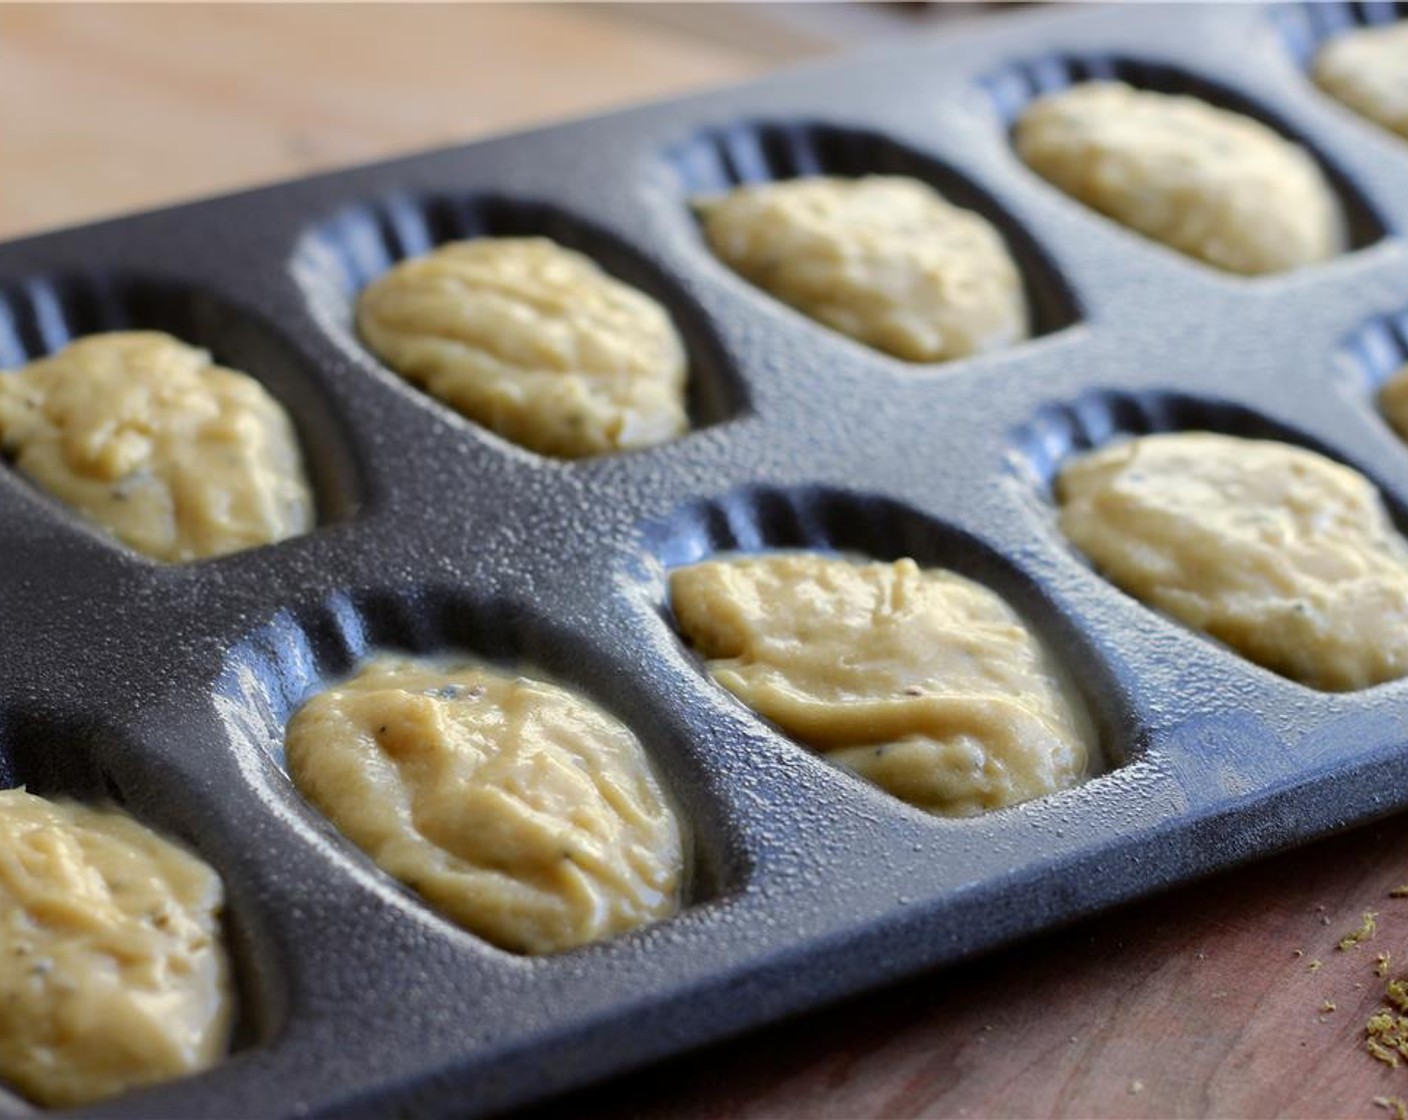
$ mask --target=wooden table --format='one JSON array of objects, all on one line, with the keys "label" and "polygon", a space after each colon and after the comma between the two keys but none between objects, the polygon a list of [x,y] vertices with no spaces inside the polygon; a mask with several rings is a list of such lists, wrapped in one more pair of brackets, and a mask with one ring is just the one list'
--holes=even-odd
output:
[{"label": "wooden table", "polygon": [[[1364,1024],[1384,987],[1372,970],[1375,953],[1387,950],[1408,969],[1408,899],[1390,899],[1388,890],[1408,880],[1408,818],[1397,818],[1143,903],[984,959],[589,1091],[549,1110],[561,1116],[711,1118],[914,1116],[1389,1116],[1373,1098],[1408,1095],[1408,1066],[1390,1070],[1363,1051]],[[378,157],[747,76],[760,66],[756,56],[701,44],[613,16],[575,8],[478,6],[409,8],[253,7],[0,7],[0,237]],[[1360,949],[1335,948],[1368,909],[1378,912],[1378,936]]]}]

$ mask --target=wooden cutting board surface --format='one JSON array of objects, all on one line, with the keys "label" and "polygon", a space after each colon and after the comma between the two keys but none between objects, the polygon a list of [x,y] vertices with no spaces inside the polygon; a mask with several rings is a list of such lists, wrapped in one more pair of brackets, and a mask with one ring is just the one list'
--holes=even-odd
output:
[{"label": "wooden cutting board surface", "polygon": [[[1384,990],[1372,967],[1379,951],[1408,971],[1408,899],[1391,899],[1389,890],[1408,881],[1408,818],[1400,817],[1142,903],[987,958],[610,1084],[554,1107],[553,1115],[611,1118],[1015,1117],[1390,1116],[1375,1097],[1408,1096],[1408,1065],[1392,1070],[1364,1052],[1364,1025]],[[0,7],[0,238],[96,218],[744,78],[759,69],[757,58],[588,9],[559,6]],[[1376,937],[1355,949],[1335,947],[1368,910],[1378,912]]]},{"label": "wooden cutting board surface", "polygon": [[0,5],[0,238],[437,146],[747,77],[759,66],[752,58],[679,38],[669,33],[556,5]]}]

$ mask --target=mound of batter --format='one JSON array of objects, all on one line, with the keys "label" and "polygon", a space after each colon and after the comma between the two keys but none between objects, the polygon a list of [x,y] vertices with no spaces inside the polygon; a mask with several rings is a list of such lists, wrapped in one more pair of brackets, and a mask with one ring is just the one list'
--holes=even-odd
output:
[{"label": "mound of batter", "polygon": [[525,447],[545,455],[575,458],[650,446],[675,438],[687,430],[685,348],[667,312],[649,296],[607,275],[591,259],[544,238],[484,238],[444,245],[430,254],[403,262],[361,292],[357,322],[364,341],[389,367],[476,422]]},{"label": "mound of batter", "polygon": [[19,790],[0,791],[0,1078],[42,1106],[77,1106],[141,1086],[193,1073],[218,1062],[226,1047],[231,1017],[229,971],[218,928],[224,893],[218,876],[200,860],[117,812],[48,801]]},{"label": "mound of batter", "polygon": [[683,867],[682,830],[640,743],[624,724],[559,686],[478,666],[383,658],[368,663],[350,681],[313,697],[288,724],[285,750],[290,774],[302,794],[381,867],[466,929],[507,950],[545,954],[597,940],[670,916],[680,905]]},{"label": "mound of batter", "polygon": [[1001,348],[1028,336],[1028,314],[1021,275],[998,231],[982,216],[950,204],[926,184],[908,177],[873,176],[856,179],[816,177],[745,186],[720,197],[696,201],[706,237],[717,256],[746,279],[827,326],[891,355],[912,362],[936,362]]},{"label": "mound of batter", "polygon": [[1290,270],[1329,258],[1345,248],[1345,223],[1338,199],[1317,164],[1305,150],[1259,122],[1193,98],[1133,89],[1121,82],[1088,82],[1036,100],[1021,117],[1014,132],[1017,152],[1035,171],[1081,202],[1144,235],[1229,272],[1252,275]]},{"label": "mound of batter", "polygon": [[1282,443],[1195,432],[1141,437],[1079,457],[1063,468],[1057,481],[1061,528],[1110,580],[1135,597],[1224,642],[1257,663],[1311,687],[1335,691],[1358,689],[1408,675],[1408,547],[1393,527],[1376,488],[1359,473],[1315,453]]},{"label": "mound of batter", "polygon": [[252,377],[211,364],[210,355],[159,332],[114,332],[81,338],[55,355],[0,375],[0,447],[24,475],[133,549],[162,561],[181,562],[234,552],[306,532],[314,523],[313,503],[292,425],[283,409]]},{"label": "mound of batter", "polygon": [[914,806],[942,815],[970,815],[1031,799],[1075,784],[1085,772],[1090,736],[1083,708],[1072,699],[1051,659],[1021,620],[994,592],[951,572],[921,569],[909,558],[885,564],[803,552],[720,558],[673,571],[670,581],[671,603],[682,634],[706,659],[713,678],[789,736]]},{"label": "mound of batter", "polygon": [[1334,37],[1316,56],[1312,71],[1315,82],[1326,92],[1360,114],[1408,139],[1408,20],[1393,24],[1356,29]]}]

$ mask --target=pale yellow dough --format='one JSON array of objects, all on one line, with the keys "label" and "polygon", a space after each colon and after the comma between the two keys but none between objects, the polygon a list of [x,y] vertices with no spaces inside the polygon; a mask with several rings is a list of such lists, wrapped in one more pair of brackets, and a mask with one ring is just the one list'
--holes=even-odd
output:
[{"label": "pale yellow dough", "polygon": [[684,346],[667,312],[647,295],[609,276],[587,257],[544,238],[486,238],[447,244],[425,256],[403,262],[361,292],[357,322],[364,341],[389,367],[474,421],[527,448],[546,455],[575,458],[646,447],[678,437],[689,427],[685,406],[686,358]]},{"label": "pale yellow dough", "polygon": [[145,1085],[194,1073],[217,1062],[226,1049],[232,1012],[228,963],[220,939],[221,881],[203,862],[119,813],[42,799],[19,790],[0,791],[0,1078],[37,1103],[57,1107],[81,1105]]},{"label": "pale yellow dough", "polygon": [[619,721],[559,686],[476,666],[381,658],[369,663],[349,681],[312,698],[290,721],[285,741],[289,772],[302,794],[380,866],[463,927],[504,949],[526,953],[547,953],[597,941],[670,916],[680,904],[684,864],[681,829],[639,740]]},{"label": "pale yellow dough", "polygon": [[1403,439],[1408,440],[1408,365],[1405,365],[1386,381],[1379,391],[1378,398],[1380,409],[1393,427]]},{"label": "pale yellow dough", "polygon": [[1107,577],[1130,594],[1223,641],[1253,661],[1312,687],[1336,691],[1358,689],[1408,675],[1408,547],[1393,527],[1376,488],[1359,473],[1315,453],[1277,442],[1195,432],[1142,437],[1079,457],[1062,469],[1057,485],[1061,528]]},{"label": "pale yellow dough", "polygon": [[133,549],[162,561],[177,562],[219,555],[280,540],[309,530],[314,522],[313,504],[292,425],[283,409],[252,377],[211,364],[210,355],[159,332],[117,332],[81,338],[55,355],[0,375],[0,447],[24,475]]},{"label": "pale yellow dough", "polygon": [[873,176],[856,179],[815,177],[740,187],[725,195],[696,201],[707,240],[718,257],[754,284],[827,326],[891,355],[912,362],[936,362],[1005,347],[1028,336],[1028,315],[1022,277],[1001,236],[984,217],[951,204],[925,184],[908,177]]},{"label": "pale yellow dough", "polygon": [[1317,53],[1313,68],[1314,81],[1326,92],[1363,116],[1408,139],[1408,20],[1383,26],[1361,28],[1336,36]]},{"label": "pale yellow dough", "polygon": [[1336,194],[1308,152],[1259,122],[1193,98],[1133,89],[1121,82],[1088,82],[1036,100],[1021,116],[1015,131],[1016,150],[1029,166],[1076,199],[1144,235],[1209,264],[1234,273],[1256,275],[1293,269],[1330,258],[1345,249],[1345,222]]},{"label": "pale yellow dough", "polygon": [[1070,695],[1050,657],[1012,609],[993,592],[952,572],[920,568],[911,560],[864,562],[818,554],[779,553],[718,558],[672,572],[670,599],[682,634],[708,661],[709,671],[719,683],[790,736],[910,804],[941,815],[970,815],[1031,799],[1075,784],[1086,771],[1090,734],[1084,710]]}]

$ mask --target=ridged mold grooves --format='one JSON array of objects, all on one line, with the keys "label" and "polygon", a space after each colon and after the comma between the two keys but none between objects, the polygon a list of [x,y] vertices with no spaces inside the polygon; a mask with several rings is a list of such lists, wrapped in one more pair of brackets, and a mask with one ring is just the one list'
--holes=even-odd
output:
[{"label": "ridged mold grooves", "polygon": [[286,979],[280,968],[280,952],[259,921],[259,901],[249,884],[233,879],[222,866],[220,837],[201,844],[181,826],[189,816],[179,789],[162,788],[133,776],[130,761],[109,756],[138,749],[100,719],[17,707],[0,713],[0,789],[26,788],[28,792],[52,800],[72,800],[98,807],[115,808],[196,854],[223,876],[226,897],[222,925],[232,973],[235,1016],[229,1056],[269,1044],[277,1035],[285,1017]]},{"label": "ridged mold grooves", "polygon": [[1408,307],[1396,312],[1374,317],[1353,332],[1345,341],[1341,349],[1341,357],[1349,363],[1368,390],[1375,391],[1393,374],[1408,365]]},{"label": "ridged mold grooves", "polygon": [[1022,274],[1032,315],[1032,336],[1048,335],[1075,324],[1082,317],[1077,299],[1050,257],[1031,234],[1008,214],[996,199],[950,165],[879,133],[812,122],[745,121],[702,131],[668,150],[665,157],[687,199],[726,192],[739,186],[813,176],[857,178],[869,175],[907,176],[925,182],[951,203],[979,213],[999,230]]},{"label": "ridged mold grooves", "polygon": [[1383,239],[1388,231],[1384,221],[1358,188],[1308,139],[1277,114],[1234,89],[1176,66],[1112,54],[1048,54],[1009,63],[979,79],[1001,121],[1011,130],[1032,100],[1088,81],[1111,80],[1153,92],[1192,96],[1215,106],[1256,119],[1307,150],[1319,165],[1339,197],[1346,218],[1350,252],[1365,248]]},{"label": "ridged mold grooves", "polygon": [[1343,0],[1317,0],[1313,2],[1278,3],[1271,6],[1270,14],[1288,50],[1302,68],[1309,69],[1317,52],[1328,40],[1341,33],[1365,27],[1381,26],[1408,19],[1408,3],[1370,0],[1366,2],[1347,2]]},{"label": "ridged mold grooves", "polygon": [[[646,749],[680,815],[691,865],[685,905],[691,908],[718,898],[738,887],[745,868],[729,827],[678,743],[669,714],[674,698],[658,696],[627,675],[613,670],[590,640],[539,615],[531,605],[504,601],[476,604],[452,589],[408,593],[339,593],[304,608],[286,608],[231,647],[215,691],[226,735],[247,758],[256,758],[274,794],[299,799],[286,770],[282,743],[289,718],[307,699],[353,674],[362,663],[377,655],[431,657],[448,663],[470,660],[552,681],[596,703],[633,730]],[[347,852],[356,850],[328,824],[323,831]]]},{"label": "ridged mold grooves", "polygon": [[1355,330],[1342,344],[1339,353],[1340,362],[1347,367],[1368,399],[1369,407],[1381,415],[1377,397],[1385,382],[1401,370],[1408,369],[1408,308],[1372,318]]},{"label": "ridged mold grooves", "polygon": [[[984,585],[1016,610],[1058,660],[1091,718],[1098,744],[1088,778],[1126,763],[1141,751],[1141,724],[1121,686],[1075,619],[1056,609],[1037,582],[981,540],[898,502],[871,495],[819,487],[788,489],[752,486],[684,504],[670,515],[642,526],[642,543],[665,572],[724,554],[796,550],[855,556],[885,561],[910,557],[922,567],[947,569]],[[667,581],[656,589],[659,616],[687,650],[669,603]]]},{"label": "ridged mold grooves", "polygon": [[356,458],[329,399],[316,384],[296,346],[258,318],[212,292],[183,283],[133,276],[68,275],[35,277],[0,288],[0,371],[51,355],[75,340],[101,331],[158,330],[210,352],[217,363],[254,377],[284,406],[293,420],[315,495],[320,525],[352,519],[361,503],[362,484]]},{"label": "ridged mold grooves", "polygon": [[359,291],[403,260],[425,254],[446,242],[483,237],[545,237],[588,256],[613,277],[649,295],[667,309],[684,342],[689,362],[689,415],[693,430],[723,423],[747,409],[746,392],[712,327],[684,290],[671,276],[641,253],[612,234],[554,206],[487,195],[457,197],[394,195],[344,208],[306,231],[295,250],[293,269],[319,322],[345,344],[368,353],[356,334],[355,307]]},{"label": "ridged mold grooves", "polygon": [[[1052,402],[1038,408],[1031,420],[1014,431],[1013,442],[1025,470],[1047,501],[1053,500],[1054,483],[1063,463],[1070,458],[1125,438],[1162,433],[1204,431],[1251,439],[1275,440],[1304,448],[1343,463],[1345,456],[1303,432],[1273,420],[1256,411],[1236,403],[1166,391],[1123,392],[1102,390],[1085,393],[1069,402]],[[1408,515],[1388,491],[1379,487],[1401,529],[1408,524]]]}]

